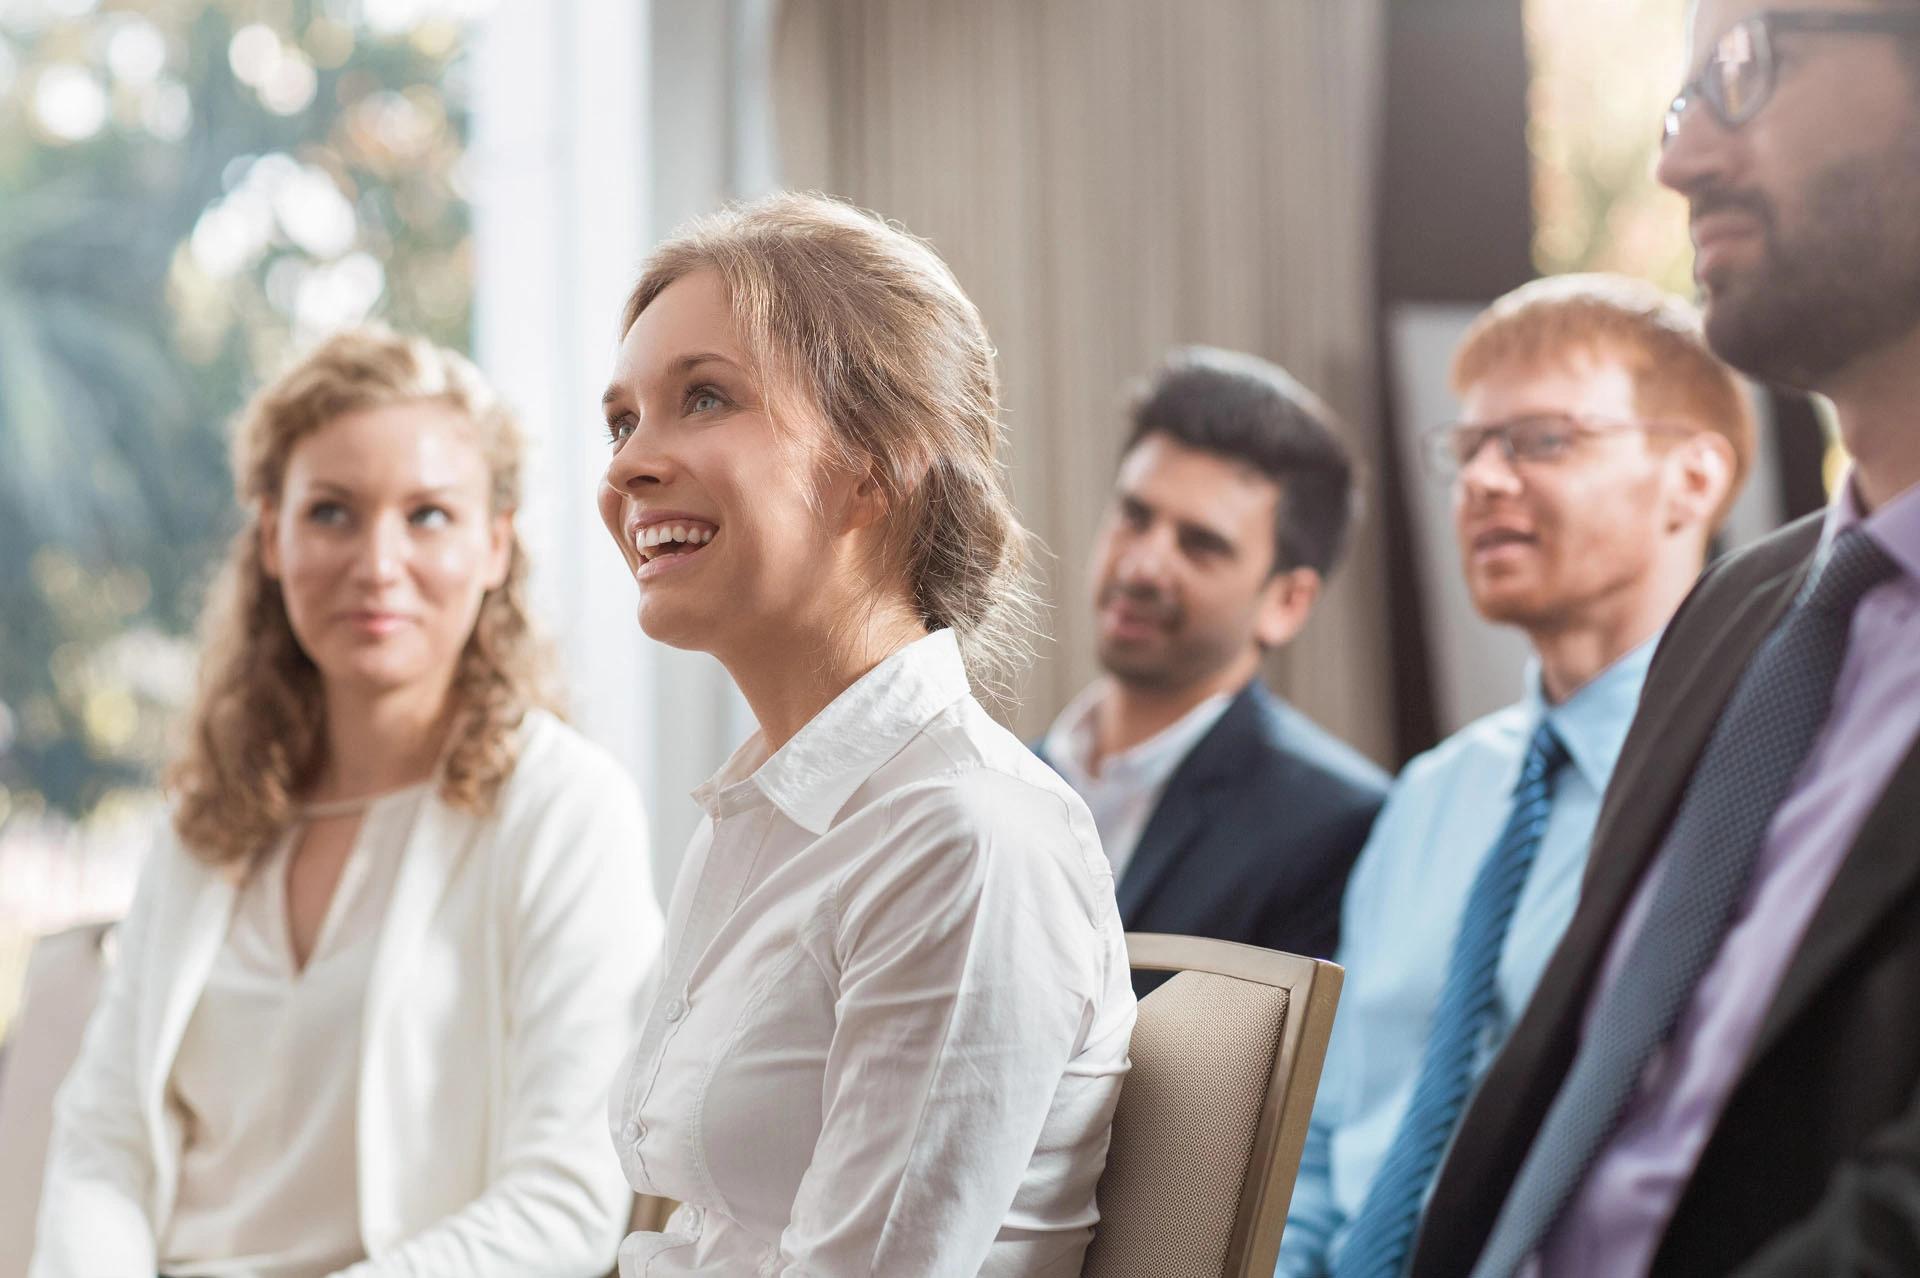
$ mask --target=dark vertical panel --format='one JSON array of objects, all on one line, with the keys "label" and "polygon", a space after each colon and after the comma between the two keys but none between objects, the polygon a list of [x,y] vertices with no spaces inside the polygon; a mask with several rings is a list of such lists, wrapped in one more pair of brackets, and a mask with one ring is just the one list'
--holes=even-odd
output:
[{"label": "dark vertical panel", "polygon": [[1526,138],[1529,79],[1521,0],[1390,0],[1383,198],[1380,232],[1382,296],[1389,301],[1486,301],[1533,278],[1531,177]]},{"label": "dark vertical panel", "polygon": [[1769,422],[1763,422],[1763,428],[1770,426],[1778,457],[1779,492],[1778,501],[1783,524],[1823,507],[1828,502],[1823,482],[1823,467],[1829,441],[1810,400],[1802,393],[1775,389],[1768,394]]},{"label": "dark vertical panel", "polygon": [[1388,561],[1396,745],[1403,760],[1435,742],[1438,732],[1419,577],[1413,555],[1406,492],[1414,459],[1398,458],[1386,326],[1396,304],[1415,301],[1484,302],[1533,277],[1531,174],[1526,138],[1529,74],[1522,0],[1389,0],[1385,119],[1377,235],[1381,402],[1386,420],[1379,489]]}]

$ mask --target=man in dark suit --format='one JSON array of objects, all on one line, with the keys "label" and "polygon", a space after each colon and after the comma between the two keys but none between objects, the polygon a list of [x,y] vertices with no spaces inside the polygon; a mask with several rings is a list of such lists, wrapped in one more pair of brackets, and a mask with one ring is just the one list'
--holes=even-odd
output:
[{"label": "man in dark suit", "polygon": [[1920,2],[1808,0],[1795,10],[1768,10],[1764,0],[1700,0],[1692,14],[1692,79],[1672,107],[1659,177],[1689,199],[1710,344],[1729,362],[1761,379],[1826,394],[1854,462],[1828,508],[1712,568],[1667,629],[1598,821],[1581,902],[1531,1001],[1477,1094],[1440,1171],[1411,1270],[1419,1278],[1875,1275],[1920,1274],[1920,777],[1920,114]]},{"label": "man in dark suit", "polygon": [[1062,713],[1040,751],[1087,800],[1115,868],[1120,913],[1128,930],[1200,935],[1326,958],[1336,947],[1341,889],[1385,793],[1381,770],[1261,686],[1261,657],[1299,633],[1343,547],[1354,501],[1351,463],[1325,407],[1281,369],[1249,356],[1195,347],[1176,353],[1133,401],[1131,430],[1092,570],[1103,678]]}]

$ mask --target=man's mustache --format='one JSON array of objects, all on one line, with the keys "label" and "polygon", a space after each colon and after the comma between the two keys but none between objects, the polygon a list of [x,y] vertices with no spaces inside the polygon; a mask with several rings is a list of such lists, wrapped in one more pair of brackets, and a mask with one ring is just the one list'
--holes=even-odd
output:
[{"label": "man's mustache", "polygon": [[1163,592],[1152,586],[1139,583],[1111,583],[1101,591],[1097,602],[1102,608],[1118,599],[1124,599],[1135,611],[1145,613],[1160,624],[1170,624],[1178,618],[1178,608]]},{"label": "man's mustache", "polygon": [[1757,192],[1715,187],[1699,191],[1689,197],[1690,220],[1695,223],[1717,213],[1735,212],[1747,214],[1769,231],[1773,228],[1774,218],[1772,207],[1762,195]]}]

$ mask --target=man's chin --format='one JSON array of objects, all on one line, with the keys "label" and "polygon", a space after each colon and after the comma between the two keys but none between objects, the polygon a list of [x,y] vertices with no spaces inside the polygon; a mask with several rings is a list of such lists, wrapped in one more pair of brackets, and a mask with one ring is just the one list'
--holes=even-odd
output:
[{"label": "man's chin", "polygon": [[1531,592],[1488,589],[1471,592],[1472,602],[1477,613],[1488,623],[1531,629],[1541,621],[1547,610]]},{"label": "man's chin", "polygon": [[1129,685],[1159,687],[1177,682],[1175,670],[1163,645],[1158,643],[1118,641],[1102,637],[1097,646],[1097,656],[1102,669],[1116,679]]}]

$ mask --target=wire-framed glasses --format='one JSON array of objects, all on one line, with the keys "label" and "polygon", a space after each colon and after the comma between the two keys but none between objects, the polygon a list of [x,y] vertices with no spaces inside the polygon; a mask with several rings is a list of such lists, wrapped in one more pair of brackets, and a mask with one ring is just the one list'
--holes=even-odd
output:
[{"label": "wire-framed glasses", "polygon": [[1558,413],[1529,414],[1493,423],[1452,423],[1435,428],[1425,433],[1423,453],[1430,472],[1438,479],[1450,482],[1491,442],[1510,467],[1521,468],[1553,465],[1569,459],[1585,440],[1598,436],[1638,430],[1650,433],[1691,434],[1694,428],[1676,423],[1604,418]]},{"label": "wire-framed glasses", "polygon": [[1664,118],[1662,148],[1674,140],[1686,110],[1697,101],[1703,103],[1722,127],[1735,130],[1759,112],[1774,92],[1778,63],[1775,47],[1778,36],[1789,33],[1889,35],[1899,37],[1920,37],[1920,11],[1767,10],[1747,18],[1729,28],[1717,39],[1699,75],[1682,87],[1669,106]]}]

